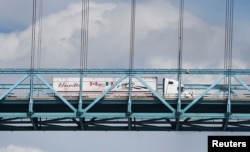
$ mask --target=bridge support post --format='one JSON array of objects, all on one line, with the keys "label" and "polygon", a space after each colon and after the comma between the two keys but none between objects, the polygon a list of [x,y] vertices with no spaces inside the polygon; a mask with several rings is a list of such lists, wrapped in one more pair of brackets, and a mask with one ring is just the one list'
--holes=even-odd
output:
[{"label": "bridge support post", "polygon": [[129,131],[132,130],[132,118],[130,116],[128,119],[128,129]]},{"label": "bridge support post", "polygon": [[38,118],[30,118],[31,122],[33,126],[33,128],[34,130],[38,130]]},{"label": "bridge support post", "polygon": [[33,112],[33,93],[34,89],[33,91],[34,83],[34,74],[32,74],[34,73],[30,74],[30,86],[29,99],[30,97],[29,104],[29,111],[28,112],[30,116]]},{"label": "bridge support post", "polygon": [[223,120],[223,127],[222,125],[223,131],[227,131],[228,124],[231,113],[227,112],[226,111],[225,118]]},{"label": "bridge support post", "polygon": [[128,99],[127,111],[127,115],[129,118],[132,112],[132,91],[133,87],[132,89],[133,85],[133,81],[132,83],[133,75],[129,74],[129,84]]},{"label": "bridge support post", "polygon": [[176,112],[175,117],[176,122],[175,123],[175,128],[173,128],[177,131],[181,130],[180,129],[180,118],[181,112]]},{"label": "bridge support post", "polygon": [[85,118],[79,118],[79,126],[81,130],[86,130]]},{"label": "bridge support post", "polygon": [[83,92],[83,87],[82,89],[83,85],[82,87],[83,83],[83,79],[82,81],[83,77],[83,75],[81,71],[80,75],[80,79],[79,94],[78,108],[77,112],[79,116],[80,115],[82,114],[82,101],[83,99],[82,100]]}]

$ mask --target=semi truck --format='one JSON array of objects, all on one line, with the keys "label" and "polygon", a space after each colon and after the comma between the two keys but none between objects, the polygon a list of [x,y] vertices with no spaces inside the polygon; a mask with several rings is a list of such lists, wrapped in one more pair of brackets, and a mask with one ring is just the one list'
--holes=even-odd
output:
[{"label": "semi truck", "polygon": [[[114,77],[83,77],[82,82],[82,86],[83,96],[92,96],[101,94],[104,91],[115,84],[119,79],[120,78]],[[74,77],[54,77],[53,80],[53,88],[64,96],[79,96],[80,84],[80,78]],[[171,79],[167,78],[163,78],[163,92],[160,92],[157,88],[157,77],[142,77],[143,81],[147,83],[151,90],[155,91],[167,98],[172,97],[177,97],[178,93],[178,88],[179,84],[178,81]],[[144,85],[138,80],[136,78],[132,78],[131,88],[132,96],[152,96],[152,92]],[[117,95],[122,96],[126,96],[128,95],[129,87],[129,78],[126,78],[119,83],[111,90],[109,94]],[[181,96],[186,98],[190,98],[191,97],[191,93],[190,93],[184,89],[184,85],[182,83],[181,88]]]}]

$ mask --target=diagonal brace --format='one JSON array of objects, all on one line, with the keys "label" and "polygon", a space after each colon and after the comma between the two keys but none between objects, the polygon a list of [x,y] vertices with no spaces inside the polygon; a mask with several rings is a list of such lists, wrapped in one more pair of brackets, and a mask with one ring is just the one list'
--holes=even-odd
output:
[{"label": "diagonal brace", "polygon": [[154,96],[158,98],[162,103],[174,113],[177,111],[167,102],[166,101],[163,97],[162,97],[148,85],[143,79],[136,75],[134,75],[135,78],[139,80],[142,84],[150,90]]},{"label": "diagonal brace", "polygon": [[6,96],[12,91],[20,84],[28,77],[30,76],[28,75],[26,75],[23,77],[16,83],[10,88],[9,87],[9,91],[8,89],[1,97],[0,95],[0,100],[1,100]]},{"label": "diagonal brace", "polygon": [[233,77],[241,84],[250,92],[250,87],[247,86],[238,76],[234,75]]},{"label": "diagonal brace", "polygon": [[35,75],[50,89],[54,94],[55,92],[55,95],[59,97],[73,112],[76,112],[77,111],[75,107],[70,104],[63,96],[59,93],[49,84],[39,75]]},{"label": "diagonal brace", "polygon": [[213,84],[209,87],[200,95],[195,99],[188,105],[182,110],[182,113],[184,113],[188,110],[195,104],[207,93],[218,84],[226,77],[224,76],[223,76],[220,78]]},{"label": "diagonal brace", "polygon": [[84,109],[83,110],[84,114],[85,113],[97,103],[106,95],[108,94],[106,93],[108,93],[114,88],[123,80],[129,75],[124,75],[126,76],[121,77],[119,80],[114,83],[115,84],[111,86],[106,90],[98,97]]}]

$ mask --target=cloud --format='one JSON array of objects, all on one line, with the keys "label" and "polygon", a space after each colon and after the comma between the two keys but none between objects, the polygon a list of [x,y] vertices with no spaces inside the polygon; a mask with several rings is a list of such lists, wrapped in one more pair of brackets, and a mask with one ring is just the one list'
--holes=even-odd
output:
[{"label": "cloud", "polygon": [[[76,60],[79,61],[80,43],[81,9],[81,3],[76,3],[71,5],[65,10],[48,16],[43,19],[43,37],[42,46],[43,56],[45,56],[44,61],[45,66],[57,66],[61,67],[68,64],[72,66]],[[29,67],[30,54],[31,46],[31,26],[23,31],[14,31],[10,33],[0,33],[0,41],[1,39],[0,49],[2,53],[0,59],[0,63],[2,67],[10,65],[16,66]],[[113,5],[105,4],[100,5],[90,4],[93,9],[93,20],[91,17],[91,22],[94,22],[93,26],[91,26],[91,30],[90,37],[96,37],[103,32],[104,25],[106,24],[103,18],[103,14]],[[38,31],[35,32],[38,33]]]},{"label": "cloud", "polygon": [[30,46],[29,44],[30,38],[27,32],[12,32],[14,33],[4,34],[0,34],[0,39],[1,43],[0,47],[2,54],[0,58],[1,61],[4,62],[11,60],[13,60],[17,59],[22,56],[26,54],[28,50],[29,48],[30,50]]},{"label": "cloud", "polygon": [[15,145],[9,145],[6,147],[0,148],[0,152],[42,152],[42,150],[38,149],[39,148],[29,147],[23,147]]},{"label": "cloud", "polygon": [[[157,1],[146,1],[138,3],[136,10],[135,57],[135,68],[177,68],[178,34],[178,8],[167,1],[159,0]],[[90,6],[89,39],[88,66],[91,68],[127,68],[129,60],[130,16],[130,4],[124,1],[118,2],[111,1],[107,2],[91,1]],[[81,20],[81,3],[72,3],[67,8],[44,17],[43,21],[42,54],[42,67],[49,68],[55,67],[60,68],[79,68]],[[224,28],[218,25],[214,25],[209,23],[186,10],[184,21],[183,68],[223,68],[224,62]],[[0,67],[29,67],[30,55],[31,27],[28,27],[26,30],[0,34],[0,51],[3,52],[0,57]],[[234,44],[235,50],[241,49],[235,55],[235,65],[241,62],[241,67],[250,67],[246,57],[248,53],[248,37],[242,41],[242,39],[235,39]]]}]

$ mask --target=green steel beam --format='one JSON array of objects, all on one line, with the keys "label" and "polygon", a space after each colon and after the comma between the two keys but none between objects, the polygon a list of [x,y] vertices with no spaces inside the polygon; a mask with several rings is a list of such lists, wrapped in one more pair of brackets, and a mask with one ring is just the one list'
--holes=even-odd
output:
[{"label": "green steel beam", "polygon": [[78,109],[78,114],[79,116],[82,112],[82,105],[83,97],[82,99],[83,91],[83,75],[84,74],[80,73],[80,81],[79,94]]},{"label": "green steel beam", "polygon": [[[14,112],[16,113],[10,112],[0,112],[0,117],[4,118],[77,118],[76,113],[72,112],[53,112],[55,113],[47,112],[35,112],[29,117],[28,113],[26,112]],[[113,112],[108,113],[98,112],[88,112],[81,115],[80,118],[122,118],[126,119],[128,117],[127,116],[126,112],[119,113],[119,112]],[[189,118],[197,119],[202,118],[224,119],[225,117],[225,113],[185,113],[180,116],[180,119]],[[152,113],[136,113],[136,112],[131,114],[131,118],[139,118],[143,119],[150,118],[166,118],[175,119],[175,114],[171,113],[156,113],[158,112]],[[230,119],[236,119],[234,120],[245,119],[249,119],[250,117],[250,113],[232,113],[230,117]]]},{"label": "green steel beam", "polygon": [[[39,68],[41,69],[35,69],[31,71],[29,68],[21,68],[17,69],[13,68],[6,68],[4,69],[0,69],[0,74],[31,74],[29,73],[38,74],[79,74],[82,72],[86,74],[130,74],[128,73],[135,74],[179,74],[177,73],[184,74],[200,74],[219,75],[226,75],[228,74],[228,70],[222,69],[181,69],[183,70],[175,69],[134,69],[132,72],[127,69],[77,69],[45,69]],[[233,75],[250,75],[250,69],[233,69],[229,72]]]},{"label": "green steel beam", "polygon": [[[132,84],[133,86],[132,82],[133,76],[132,74],[129,74],[128,79],[129,77],[129,82],[128,95],[127,110],[127,115],[129,118],[132,112]],[[132,72],[131,70],[130,72]]]},{"label": "green steel beam", "polygon": [[234,75],[233,77],[241,84],[246,88],[244,89],[247,89],[250,93],[250,87],[241,80],[238,76]]},{"label": "green steel beam", "polygon": [[26,75],[23,77],[19,80],[18,79],[18,83],[17,81],[14,85],[11,85],[11,86],[4,94],[0,96],[0,103],[1,101],[4,97],[5,97],[12,91],[20,84],[28,77],[30,76],[28,75]]},{"label": "green steel beam", "polygon": [[33,94],[34,88],[33,90],[34,84],[34,74],[30,74],[30,85],[29,98],[30,98],[29,103],[29,108],[28,113],[31,114],[33,113]]},{"label": "green steel beam", "polygon": [[[29,105],[29,111],[25,112],[0,112],[0,130],[8,129],[13,130],[18,129],[18,126],[5,125],[13,119],[28,119],[30,123],[30,126],[19,126],[19,130],[37,130],[41,129],[39,119],[43,118],[44,119],[51,118],[72,119],[73,126],[62,126],[52,125],[58,121],[51,120],[51,124],[47,123],[47,128],[54,130],[73,130],[71,129],[87,130],[89,126],[85,124],[85,119],[90,122],[97,123],[90,127],[98,130],[105,129],[116,130],[114,129],[129,130],[143,129],[148,130],[188,130],[192,131],[197,130],[214,130],[227,131],[236,130],[240,131],[240,129],[247,131],[250,130],[250,121],[245,121],[241,123],[238,119],[243,120],[249,120],[250,116],[250,111],[248,114],[247,106],[250,106],[248,102],[241,101],[237,102],[235,98],[229,99],[226,103],[225,101],[200,104],[198,102],[207,93],[212,89],[224,89],[225,85],[218,85],[227,75],[227,70],[221,69],[185,69],[180,71],[176,69],[135,69],[132,74],[136,78],[143,84],[160,100],[162,105],[166,106],[171,112],[157,112],[157,109],[153,112],[132,112],[129,120],[128,118],[127,111],[121,112],[89,112],[89,110],[103,98],[107,93],[113,89],[112,87],[107,90],[96,99],[89,103],[85,109],[81,107],[83,103],[81,98],[79,97],[78,107],[76,108],[66,99],[53,89],[52,85],[43,79],[39,74],[80,74],[80,69],[36,69],[31,71],[30,69],[0,69],[0,74],[24,74],[26,75],[14,84],[1,84],[0,89],[4,89],[8,90],[4,94],[0,96],[1,102],[0,106],[4,106],[10,104],[4,98],[15,89],[30,89],[30,94],[33,89],[41,88],[44,89],[49,89],[65,103],[73,112],[38,112],[33,109],[33,99],[32,95],[29,96],[32,102],[25,102],[25,104]],[[161,74],[178,74],[176,73],[187,74],[221,75],[223,76],[212,85],[196,84],[188,84],[184,87],[192,89],[207,89],[193,100],[188,102],[184,101],[184,99],[182,104],[188,105],[179,110],[183,113],[177,117],[176,113],[176,109],[173,102],[168,102],[143,81],[138,75],[141,74],[152,74],[156,75]],[[246,90],[250,91],[250,87],[237,76],[242,75],[250,75],[250,69],[234,69],[229,73],[241,84],[230,84],[227,89]],[[114,87],[120,82],[128,76],[129,69],[87,69],[83,72],[87,74],[127,74],[118,80],[113,87]],[[212,104],[221,106],[225,105],[227,110],[219,110],[222,112],[210,113],[202,112],[202,110],[197,113],[191,112],[190,108],[196,104],[212,106]],[[116,127],[114,124],[113,128],[100,123],[112,123],[107,121],[109,120],[95,121],[97,119],[106,118],[121,119],[127,122],[127,125]],[[20,84],[31,75],[29,74],[34,74],[45,84]],[[165,125],[171,122],[171,126],[154,126],[161,122],[148,121],[148,124],[144,121],[136,123],[135,119],[166,119],[166,123]],[[202,122],[202,119],[215,119],[214,126],[212,127],[204,126],[210,123],[210,121]],[[235,107],[243,106],[237,109],[237,113],[230,109]],[[247,107],[242,111],[238,110],[243,107]],[[82,111],[81,115],[77,115],[78,111]],[[191,120],[198,120],[201,119],[198,123]],[[175,128],[178,122],[179,127]],[[162,88],[159,84],[157,88]],[[62,121],[62,124],[68,122]]]},{"label": "green steel beam", "polygon": [[[209,84],[184,84],[186,90],[187,89],[200,90],[208,88],[211,85]],[[240,84],[231,84],[231,89],[234,90],[245,90],[247,87],[250,88],[250,84],[246,84],[245,83],[246,87]],[[44,89],[48,89],[48,87],[44,84],[34,84],[34,90],[40,89],[40,90]],[[30,84],[20,84],[13,89],[28,89],[30,88]],[[10,89],[13,85],[14,84],[9,84],[9,83],[7,84],[0,84],[0,89]],[[225,89],[225,85],[221,84],[219,84],[212,89]],[[157,84],[157,89],[163,89],[163,84]],[[53,85],[51,84],[50,84],[51,86]]]}]

